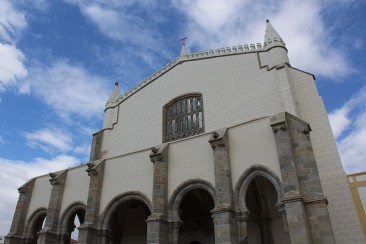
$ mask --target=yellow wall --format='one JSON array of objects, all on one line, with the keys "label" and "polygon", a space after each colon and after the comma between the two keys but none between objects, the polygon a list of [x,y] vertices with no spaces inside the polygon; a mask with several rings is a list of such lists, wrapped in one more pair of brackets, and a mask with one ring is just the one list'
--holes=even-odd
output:
[{"label": "yellow wall", "polygon": [[366,237],[366,172],[362,172],[355,174],[347,175],[349,186],[351,190],[352,195],[361,223],[364,234]]}]

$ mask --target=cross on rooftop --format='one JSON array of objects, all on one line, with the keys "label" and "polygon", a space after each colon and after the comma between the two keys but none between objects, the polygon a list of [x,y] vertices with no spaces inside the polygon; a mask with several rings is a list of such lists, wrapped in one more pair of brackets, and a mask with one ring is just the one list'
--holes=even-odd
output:
[{"label": "cross on rooftop", "polygon": [[185,41],[187,38],[188,37],[184,37],[180,40],[182,41],[182,45],[185,45]]}]

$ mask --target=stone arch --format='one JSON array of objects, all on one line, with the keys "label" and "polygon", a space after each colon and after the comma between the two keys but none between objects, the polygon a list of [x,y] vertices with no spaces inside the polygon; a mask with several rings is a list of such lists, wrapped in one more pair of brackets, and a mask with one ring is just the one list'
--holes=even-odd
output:
[{"label": "stone arch", "polygon": [[237,211],[247,211],[246,200],[245,202],[246,195],[248,188],[252,181],[256,176],[261,176],[265,178],[270,181],[273,185],[277,193],[277,201],[276,205],[278,206],[282,205],[283,193],[283,189],[281,181],[279,177],[270,169],[265,166],[256,164],[244,171],[244,172],[240,177],[235,187],[234,192],[234,199]]},{"label": "stone arch", "polygon": [[[44,219],[47,215],[47,210],[45,207],[41,207],[41,208],[36,209],[30,216],[27,221],[25,231],[25,241],[28,243],[33,243],[31,242],[36,239],[35,238],[33,231],[37,224],[39,224],[39,220],[44,216]],[[42,226],[41,227],[42,229]]]},{"label": "stone arch", "polygon": [[[84,217],[85,219],[86,209],[86,205],[82,202],[80,200],[69,205],[63,212],[60,218],[60,223],[58,226],[58,231],[57,231],[59,235],[63,235],[68,234],[69,230],[68,230],[70,218],[74,217],[75,214],[77,214],[77,212],[81,210],[84,211]],[[80,219],[81,222],[85,221],[81,219]]]},{"label": "stone arch", "polygon": [[[180,240],[179,244],[183,244],[200,243],[209,243],[209,241],[206,236],[205,236],[199,232],[192,232],[194,233],[190,233],[187,235],[182,236],[181,240]],[[200,241],[205,240],[202,242]]]},{"label": "stone arch", "polygon": [[152,206],[151,202],[148,197],[144,194],[140,192],[136,191],[129,191],[116,196],[110,201],[103,211],[101,215],[100,220],[99,229],[103,231],[104,230],[109,230],[109,221],[111,218],[114,212],[120,205],[121,204],[129,200],[138,200],[144,203],[149,209],[150,213],[152,212]]},{"label": "stone arch", "polygon": [[213,200],[214,200],[215,205],[217,204],[215,187],[209,182],[201,179],[192,179],[184,182],[179,186],[177,187],[170,198],[168,206],[169,206],[169,211],[170,221],[177,222],[181,221],[180,220],[179,213],[179,205],[185,194],[191,190],[196,189],[201,189],[205,190],[211,195]]}]

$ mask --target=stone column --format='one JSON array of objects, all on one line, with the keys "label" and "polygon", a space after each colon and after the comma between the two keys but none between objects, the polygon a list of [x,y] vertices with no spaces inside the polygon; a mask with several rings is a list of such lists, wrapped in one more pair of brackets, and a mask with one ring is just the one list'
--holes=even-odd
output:
[{"label": "stone column", "polygon": [[83,244],[92,244],[97,243],[97,239],[98,233],[97,228],[100,205],[100,203],[104,174],[105,160],[97,160],[87,164],[88,168],[86,171],[90,177],[89,189],[88,196],[86,213],[84,222],[79,228],[79,234],[78,243]]},{"label": "stone column", "polygon": [[287,115],[287,123],[290,130],[292,149],[295,160],[299,182],[300,183],[301,195],[305,203],[305,206],[311,238],[313,242],[319,243],[335,243],[332,227],[327,207],[328,202],[324,195],[320,179],[311,141],[310,134],[311,129],[309,124],[291,115]]},{"label": "stone column", "polygon": [[[110,242],[111,236],[111,232],[108,230],[99,230],[98,233],[98,239],[97,237],[98,242],[96,243],[105,244],[109,244]],[[90,243],[92,243],[91,241]]]},{"label": "stone column", "polygon": [[296,166],[291,147],[291,138],[286,120],[287,113],[283,112],[272,116],[270,120],[276,143],[282,178],[283,183],[284,197],[283,201],[285,205],[288,227],[289,232],[292,243],[311,243],[310,235],[304,206],[304,202],[301,196],[300,187]]},{"label": "stone column", "polygon": [[292,243],[308,243],[312,242],[321,243],[334,243],[333,232],[327,208],[327,201],[324,196],[320,180],[309,134],[311,130],[309,124],[286,112],[282,112],[271,117],[270,122],[274,133],[280,165],[284,189],[284,200],[289,232]]},{"label": "stone column", "polygon": [[233,210],[233,192],[231,176],[231,171],[227,130],[228,129],[224,128],[213,132],[209,139],[209,142],[213,150],[214,159],[215,177],[216,199],[217,204],[212,211],[212,217],[214,221],[215,233],[215,243],[237,243],[238,239],[238,231],[235,217],[235,213]]},{"label": "stone column", "polygon": [[168,202],[168,144],[164,143],[158,147],[151,148],[150,160],[154,163],[153,182],[152,212],[152,213],[146,221],[147,223],[147,243],[151,243],[162,244],[168,243],[169,239],[169,230],[167,218]]},{"label": "stone column", "polygon": [[57,227],[59,219],[60,211],[63,195],[67,174],[68,170],[64,170],[56,173],[51,173],[49,174],[51,178],[50,181],[52,188],[49,204],[48,206],[46,220],[44,228],[39,232],[38,244],[57,243]]},{"label": "stone column", "polygon": [[179,232],[181,225],[182,227],[182,222],[180,221],[176,221],[168,223],[170,224],[170,242],[171,244],[175,244],[178,243],[179,237]]},{"label": "stone column", "polygon": [[247,225],[247,221],[249,220],[249,216],[250,214],[248,210],[244,211],[238,211],[236,214],[236,218],[238,226],[238,243],[241,244],[246,244],[247,242],[246,240],[248,236]]},{"label": "stone column", "polygon": [[7,244],[19,244],[23,242],[22,236],[23,234],[26,222],[26,219],[28,212],[29,205],[32,194],[32,193],[36,179],[34,178],[27,182],[18,189],[19,193],[19,196],[14,215],[12,223],[9,234],[6,237],[5,235],[5,239],[4,243]]},{"label": "stone column", "polygon": [[89,161],[91,162],[102,159],[102,154],[101,150],[103,141],[104,131],[105,130],[102,130],[94,134],[93,135],[92,143],[91,148],[90,157]]}]

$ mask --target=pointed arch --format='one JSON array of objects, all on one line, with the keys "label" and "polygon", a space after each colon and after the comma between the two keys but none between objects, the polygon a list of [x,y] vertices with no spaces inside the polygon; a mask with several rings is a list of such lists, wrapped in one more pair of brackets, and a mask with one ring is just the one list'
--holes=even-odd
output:
[{"label": "pointed arch", "polygon": [[29,217],[26,224],[25,233],[24,235],[26,240],[33,240],[37,238],[34,235],[34,228],[37,226],[35,225],[39,225],[41,218],[42,220],[42,222],[40,227],[42,228],[42,224],[47,215],[47,210],[45,207],[41,207],[41,208],[36,209]]},{"label": "pointed arch", "polygon": [[216,206],[216,193],[215,188],[210,182],[200,179],[192,179],[184,182],[179,186],[177,187],[171,196],[169,202],[168,207],[169,205],[169,212],[170,220],[176,222],[180,221],[179,211],[179,207],[182,200],[186,193],[194,189],[201,189],[205,190],[211,195],[213,200]]},{"label": "pointed arch", "polygon": [[257,176],[261,176],[265,178],[270,181],[273,185],[277,193],[277,205],[281,205],[283,197],[283,189],[281,181],[279,177],[270,169],[262,165],[256,164],[246,170],[240,177],[236,184],[234,191],[234,199],[237,210],[242,211],[247,211],[246,200],[246,194],[249,186],[253,179]]},{"label": "pointed arch", "polygon": [[148,197],[144,194],[140,192],[136,191],[129,191],[116,196],[110,201],[103,211],[100,217],[99,225],[99,229],[102,230],[109,230],[109,221],[111,218],[116,209],[123,203],[129,200],[138,200],[144,203],[148,208],[151,214],[152,210],[152,206],[151,202]]},{"label": "pointed arch", "polygon": [[[60,218],[60,222],[58,226],[58,231],[57,231],[59,235],[68,234],[69,231],[68,226],[70,221],[73,221],[72,217],[73,218],[75,218],[75,215],[78,215],[80,222],[81,225],[84,222],[86,210],[86,205],[82,202],[80,200],[69,205],[63,212]],[[84,213],[84,216],[79,216],[81,211],[82,212]]]}]

